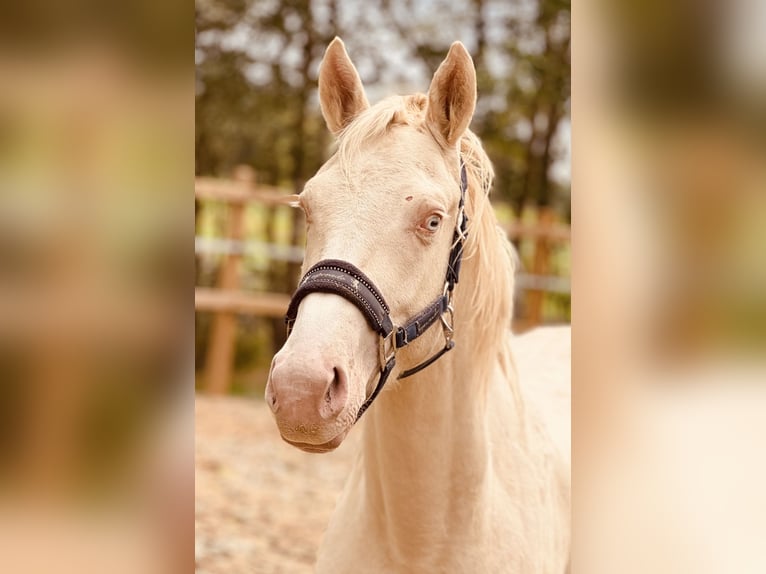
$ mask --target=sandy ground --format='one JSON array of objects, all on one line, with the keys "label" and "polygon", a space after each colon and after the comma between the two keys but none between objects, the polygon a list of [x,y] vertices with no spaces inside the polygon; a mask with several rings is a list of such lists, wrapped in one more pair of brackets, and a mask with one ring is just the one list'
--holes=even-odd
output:
[{"label": "sandy ground", "polygon": [[320,539],[352,462],[356,442],[354,432],[333,454],[306,454],[282,442],[264,401],[240,398],[197,396],[195,409],[196,419],[195,431],[196,495],[195,546],[196,572],[200,574],[295,574],[311,572]]}]

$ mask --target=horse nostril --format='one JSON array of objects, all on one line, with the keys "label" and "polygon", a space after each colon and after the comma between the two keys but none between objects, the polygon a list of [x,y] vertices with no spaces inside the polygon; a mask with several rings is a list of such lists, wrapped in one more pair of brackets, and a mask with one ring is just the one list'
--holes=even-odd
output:
[{"label": "horse nostril", "polygon": [[327,389],[324,396],[324,404],[322,410],[328,415],[336,415],[341,412],[346,403],[347,395],[347,388],[345,376],[341,370],[334,368],[333,371],[334,376],[332,381],[328,385]]},{"label": "horse nostril", "polygon": [[334,376],[333,380],[328,387],[325,396],[325,402],[328,404],[332,403],[334,397],[337,396],[340,385],[341,385],[339,373],[337,368],[333,369]]},{"label": "horse nostril", "polygon": [[271,383],[269,383],[266,388],[265,397],[267,403],[273,413],[275,413],[278,411],[278,407],[276,394]]}]

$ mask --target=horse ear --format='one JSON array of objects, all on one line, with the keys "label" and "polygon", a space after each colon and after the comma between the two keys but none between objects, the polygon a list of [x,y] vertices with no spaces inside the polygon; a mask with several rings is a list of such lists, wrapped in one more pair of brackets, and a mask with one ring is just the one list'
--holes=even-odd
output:
[{"label": "horse ear", "polygon": [[319,72],[319,97],[322,112],[328,127],[333,134],[337,135],[361,112],[369,107],[362,83],[357,71],[346,52],[344,44],[340,38],[335,37],[326,50]]},{"label": "horse ear", "polygon": [[435,73],[428,92],[428,105],[426,119],[429,128],[438,141],[444,146],[451,147],[457,143],[469,125],[475,109],[477,94],[475,68],[470,55],[461,42],[453,42],[447,56]]}]

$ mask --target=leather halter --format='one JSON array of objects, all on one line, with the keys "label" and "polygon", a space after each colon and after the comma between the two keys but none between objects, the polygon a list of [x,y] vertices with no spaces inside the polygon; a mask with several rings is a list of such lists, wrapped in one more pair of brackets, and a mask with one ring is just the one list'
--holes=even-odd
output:
[{"label": "leather halter", "polygon": [[307,295],[318,292],[339,295],[355,305],[363,315],[370,326],[379,336],[379,350],[380,378],[373,392],[360,408],[356,417],[356,422],[380,393],[396,363],[396,351],[412,342],[440,320],[445,338],[445,346],[420,364],[399,374],[398,379],[406,378],[426,368],[454,347],[453,334],[453,312],[452,301],[454,287],[458,282],[464,244],[467,236],[467,217],[464,210],[467,179],[465,165],[461,162],[461,194],[458,206],[458,212],[443,293],[402,326],[395,326],[390,317],[390,310],[383,296],[372,281],[358,268],[346,261],[330,259],[322,260],[308,270],[301,280],[291,300],[285,317],[288,338],[296,319],[300,303]]}]

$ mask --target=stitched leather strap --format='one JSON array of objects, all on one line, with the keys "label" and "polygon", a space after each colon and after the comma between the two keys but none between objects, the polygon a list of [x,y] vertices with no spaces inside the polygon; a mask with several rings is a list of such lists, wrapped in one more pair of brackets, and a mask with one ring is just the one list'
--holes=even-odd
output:
[{"label": "stitched leather strap", "polygon": [[[341,296],[357,307],[375,332],[384,339],[392,333],[393,327],[389,314],[389,308],[382,295],[371,280],[360,270],[350,263],[339,260],[323,260],[309,269],[302,279],[289,305],[285,318],[289,334],[295,321],[300,303],[310,293],[331,293]],[[380,377],[374,390],[358,411],[356,418],[357,421],[376,398],[386,383],[396,363],[394,349],[392,347],[390,359],[381,366]]]},{"label": "stitched leather strap", "polygon": [[437,321],[438,321],[442,314],[447,311],[448,301],[448,296],[441,296],[431,303],[409,321],[404,326],[397,328],[396,339],[396,348],[402,348],[420,336]]},{"label": "stitched leather strap", "polygon": [[330,259],[321,261],[308,270],[302,279],[290,302],[286,315],[286,321],[289,333],[297,316],[298,308],[302,300],[309,294],[319,292],[331,293],[341,296],[352,303],[360,310],[370,326],[375,332],[384,337],[388,336],[394,328],[389,315],[389,308],[383,297],[373,283],[363,272],[353,265],[344,261]]},{"label": "stitched leather strap", "polygon": [[424,369],[432,364],[447,352],[453,349],[455,344],[454,341],[448,341],[442,349],[421,363],[410,369],[403,371],[396,379],[401,379],[409,377]]}]

